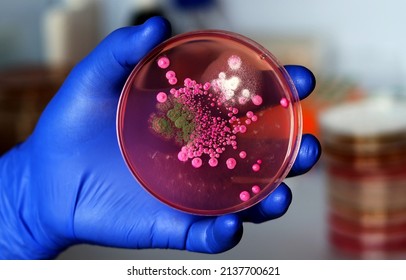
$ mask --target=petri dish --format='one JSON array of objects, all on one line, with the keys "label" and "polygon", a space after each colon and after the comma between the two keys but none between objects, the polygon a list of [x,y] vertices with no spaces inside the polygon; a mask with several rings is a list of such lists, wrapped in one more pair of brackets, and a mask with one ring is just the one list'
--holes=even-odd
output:
[{"label": "petri dish", "polygon": [[202,215],[218,215],[237,212],[250,207],[264,199],[284,180],[292,166],[297,154],[302,134],[302,118],[299,98],[293,83],[287,72],[270,52],[257,43],[239,34],[218,30],[205,30],[180,34],[169,39],[158,46],[136,65],[125,84],[120,97],[117,114],[117,132],[120,149],[129,169],[141,186],[162,202],[184,212]]},{"label": "petri dish", "polygon": [[323,150],[330,165],[340,165],[343,169],[358,170],[362,170],[366,172],[380,173],[398,169],[404,167],[406,162],[406,101],[401,98],[396,98],[392,96],[371,96],[371,97],[355,102],[340,105],[325,111],[320,116],[320,122]]}]

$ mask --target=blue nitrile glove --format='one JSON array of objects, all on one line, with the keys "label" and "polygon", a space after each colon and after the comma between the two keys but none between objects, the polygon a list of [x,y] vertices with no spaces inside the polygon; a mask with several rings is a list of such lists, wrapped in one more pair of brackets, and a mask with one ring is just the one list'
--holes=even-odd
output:
[{"label": "blue nitrile glove", "polygon": [[[94,51],[75,67],[59,91],[44,111],[33,133],[27,140],[4,155],[0,160],[0,259],[37,259],[52,258],[71,245],[85,243],[128,248],[169,248],[211,253],[223,252],[235,246],[242,236],[243,221],[261,222],[276,218],[285,213],[291,201],[291,191],[283,184],[261,203],[244,212],[216,217],[205,217],[190,215],[173,209],[159,202],[138,185],[129,171],[121,155],[116,138],[116,109],[121,90],[126,79],[137,62],[156,45],[170,36],[170,24],[165,20],[156,16],[140,26],[119,29],[106,38]],[[305,135],[292,174],[297,175],[308,171],[320,157],[320,147],[318,141],[313,136]],[[314,76],[306,69],[299,66],[288,66],[289,70],[303,98],[314,89]]]}]

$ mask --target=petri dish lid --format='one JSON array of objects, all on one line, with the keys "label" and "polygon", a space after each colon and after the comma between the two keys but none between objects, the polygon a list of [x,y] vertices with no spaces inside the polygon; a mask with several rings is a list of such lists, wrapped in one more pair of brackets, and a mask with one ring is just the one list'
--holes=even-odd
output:
[{"label": "petri dish lid", "polygon": [[239,34],[218,30],[206,30],[187,33],[173,37],[159,45],[137,64],[126,82],[119,100],[117,116],[117,132],[119,145],[124,159],[135,178],[147,191],[162,202],[181,211],[203,215],[217,215],[240,211],[256,204],[272,192],[287,175],[297,155],[302,133],[302,120],[300,102],[292,81],[286,71],[271,53],[255,42]]}]

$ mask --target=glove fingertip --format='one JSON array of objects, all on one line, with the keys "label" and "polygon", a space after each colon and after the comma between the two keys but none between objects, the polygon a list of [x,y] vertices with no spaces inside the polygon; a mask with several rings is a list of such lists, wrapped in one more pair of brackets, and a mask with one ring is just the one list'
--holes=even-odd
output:
[{"label": "glove fingertip", "polygon": [[219,236],[223,236],[227,238],[230,237],[235,236],[235,234],[239,232],[242,228],[242,223],[238,216],[230,214],[230,215],[221,216],[216,219],[213,230],[214,234],[219,234]]},{"label": "glove fingertip", "polygon": [[190,251],[215,254],[216,253],[220,253],[229,250],[239,243],[241,239],[243,230],[242,222],[238,216],[234,214],[226,215],[217,217],[213,217],[198,221],[193,224],[189,230],[185,248]]},{"label": "glove fingertip", "polygon": [[232,214],[221,216],[215,220],[212,231],[212,251],[215,253],[223,252],[232,248],[238,244],[242,237],[243,229],[243,225],[241,220],[238,215]]},{"label": "glove fingertip", "polygon": [[287,177],[291,177],[304,174],[312,169],[313,167],[319,160],[321,156],[322,150],[321,144],[315,136],[311,134],[303,134],[301,144],[299,151],[299,153]]},{"label": "glove fingertip", "polygon": [[289,187],[285,183],[281,183],[268,197],[263,203],[262,210],[266,215],[270,219],[275,219],[280,217],[284,215],[287,211],[292,201],[292,193]]},{"label": "glove fingertip", "polygon": [[314,75],[310,70],[303,66],[295,65],[287,65],[284,67],[289,74],[294,83],[298,93],[300,100],[304,99],[310,95],[314,89],[316,85],[316,79]]},{"label": "glove fingertip", "polygon": [[[143,23],[144,28],[144,32],[148,32],[152,33],[151,36],[155,35],[156,36],[159,38],[153,38],[157,41],[161,41],[171,36],[171,26],[170,22],[166,19],[160,16],[154,16],[145,21],[144,25]],[[159,30],[159,32],[156,31]]]},{"label": "glove fingertip", "polygon": [[171,26],[168,20],[164,18],[159,16],[155,16],[150,18],[141,25],[132,27],[128,29],[129,34],[128,49],[129,53],[122,53],[125,55],[122,60],[126,61],[126,62],[131,68],[137,63],[150,51],[160,43],[170,37],[171,33]]}]

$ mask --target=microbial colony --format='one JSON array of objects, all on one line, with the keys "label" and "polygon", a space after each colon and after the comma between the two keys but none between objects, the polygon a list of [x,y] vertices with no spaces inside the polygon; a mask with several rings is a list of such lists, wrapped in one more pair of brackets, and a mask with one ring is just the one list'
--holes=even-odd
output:
[{"label": "microbial colony", "polygon": [[131,172],[143,187],[158,199],[177,209],[195,214],[214,215],[235,212],[254,205],[268,195],[286,176],[296,156],[301,134],[301,114],[299,102],[294,86],[286,72],[269,52],[254,42],[237,34],[221,31],[200,31],[177,36],[160,45],[138,64],[128,79],[121,96],[118,111],[118,135],[120,147]]}]

